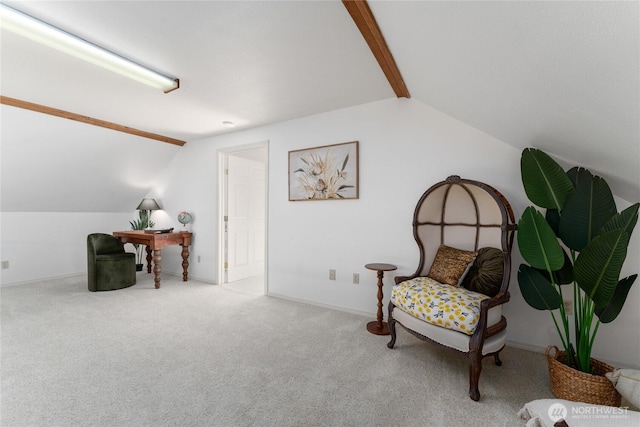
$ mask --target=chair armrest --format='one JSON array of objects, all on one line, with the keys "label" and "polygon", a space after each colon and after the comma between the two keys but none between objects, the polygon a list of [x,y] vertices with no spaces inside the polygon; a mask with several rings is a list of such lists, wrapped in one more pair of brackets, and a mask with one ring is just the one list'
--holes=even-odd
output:
[{"label": "chair armrest", "polygon": [[510,300],[510,295],[508,291],[500,295],[500,294],[488,299],[486,299],[480,302],[480,313],[477,325],[476,330],[472,336],[470,346],[481,349],[480,343],[483,343],[485,339],[498,333],[506,328],[506,320],[503,316],[500,322],[488,328],[487,325],[488,311],[493,307],[504,304]]},{"label": "chair armrest", "polygon": [[417,277],[416,275],[412,275],[410,276],[397,276],[394,278],[395,282],[396,286],[397,285],[404,281],[413,279],[413,278]]},{"label": "chair armrest", "polygon": [[507,302],[510,300],[510,294],[507,290],[506,292],[497,295],[489,299],[481,301],[481,311],[484,310],[488,311],[489,309]]}]

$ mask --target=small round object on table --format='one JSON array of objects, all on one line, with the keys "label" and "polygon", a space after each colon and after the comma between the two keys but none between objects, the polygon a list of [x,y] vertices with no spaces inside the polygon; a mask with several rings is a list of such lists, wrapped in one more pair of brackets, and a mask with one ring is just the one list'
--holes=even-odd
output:
[{"label": "small round object on table", "polygon": [[178,221],[183,225],[183,229],[180,231],[187,231],[187,230],[186,226],[191,223],[193,222],[193,218],[192,214],[186,211],[183,211],[178,214]]},{"label": "small round object on table", "polygon": [[378,335],[389,335],[388,323],[383,322],[382,300],[383,298],[382,286],[383,288],[383,276],[385,271],[392,271],[398,269],[395,265],[383,263],[371,263],[365,265],[365,268],[372,270],[377,271],[378,283],[377,282],[378,290],[377,296],[378,300],[377,320],[367,323],[367,330],[371,333]]}]

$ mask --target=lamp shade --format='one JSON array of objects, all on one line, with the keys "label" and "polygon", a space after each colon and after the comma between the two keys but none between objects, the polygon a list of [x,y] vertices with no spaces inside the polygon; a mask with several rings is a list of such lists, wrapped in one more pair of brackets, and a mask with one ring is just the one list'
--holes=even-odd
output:
[{"label": "lamp shade", "polygon": [[136,209],[139,210],[145,210],[149,211],[156,210],[160,210],[160,208],[155,199],[151,198],[143,198],[143,199],[140,203]]}]

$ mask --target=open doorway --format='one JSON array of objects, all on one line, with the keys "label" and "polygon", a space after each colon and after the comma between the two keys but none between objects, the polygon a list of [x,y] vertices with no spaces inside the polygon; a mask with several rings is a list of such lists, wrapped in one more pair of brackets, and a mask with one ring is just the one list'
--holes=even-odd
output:
[{"label": "open doorway", "polygon": [[237,291],[261,295],[267,293],[266,273],[267,243],[267,186],[268,142],[260,143],[219,150],[219,211],[218,238],[219,242],[218,283]]}]

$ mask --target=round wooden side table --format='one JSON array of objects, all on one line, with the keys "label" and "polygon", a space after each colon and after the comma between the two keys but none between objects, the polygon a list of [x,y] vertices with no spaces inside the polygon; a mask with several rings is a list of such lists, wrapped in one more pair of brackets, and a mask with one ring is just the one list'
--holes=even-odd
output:
[{"label": "round wooden side table", "polygon": [[365,264],[365,268],[372,270],[377,271],[378,283],[377,282],[378,290],[377,297],[378,301],[377,320],[367,323],[367,330],[371,333],[378,335],[389,335],[388,323],[383,322],[382,300],[383,298],[383,276],[385,271],[392,271],[397,269],[396,265],[381,263]]}]

